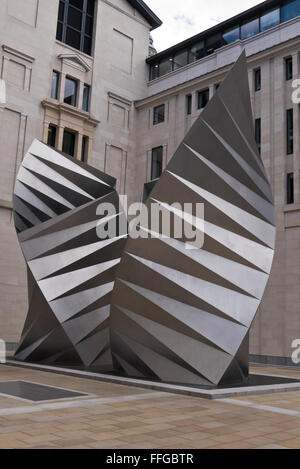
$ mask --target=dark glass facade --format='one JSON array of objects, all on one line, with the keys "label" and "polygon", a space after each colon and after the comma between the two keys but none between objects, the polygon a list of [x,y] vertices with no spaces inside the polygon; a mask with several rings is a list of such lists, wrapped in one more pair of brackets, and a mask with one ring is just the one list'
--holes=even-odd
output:
[{"label": "dark glass facade", "polygon": [[56,36],[58,40],[63,42],[91,56],[94,24],[94,20],[95,0],[60,0],[59,5],[57,32]]},{"label": "dark glass facade", "polygon": [[185,65],[191,63],[211,54],[216,50],[226,45],[234,42],[238,40],[244,40],[300,15],[300,0],[285,1],[283,0],[277,8],[270,8],[259,14],[255,15],[251,18],[244,21],[240,20],[237,24],[223,30],[220,25],[220,31],[211,35],[207,34],[203,39],[195,39],[195,43],[190,43],[190,45],[184,47],[179,45],[177,50],[166,57],[155,60],[155,56],[150,59],[150,80],[160,77]]}]

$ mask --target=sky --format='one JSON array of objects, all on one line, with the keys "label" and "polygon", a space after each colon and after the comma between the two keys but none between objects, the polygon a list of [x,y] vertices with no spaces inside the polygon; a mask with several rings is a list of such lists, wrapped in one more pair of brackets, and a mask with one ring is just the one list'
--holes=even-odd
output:
[{"label": "sky", "polygon": [[158,52],[167,48],[213,26],[262,2],[262,0],[185,0],[181,1],[173,0],[145,0],[146,3],[163,22],[163,25],[152,32],[154,42],[154,46]]}]

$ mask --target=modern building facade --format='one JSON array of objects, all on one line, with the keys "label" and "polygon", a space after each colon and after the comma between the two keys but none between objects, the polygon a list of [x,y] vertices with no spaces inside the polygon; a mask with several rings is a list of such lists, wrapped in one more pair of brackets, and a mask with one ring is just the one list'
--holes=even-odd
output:
[{"label": "modern building facade", "polygon": [[0,0],[0,71],[6,86],[6,98],[0,105],[0,156],[2,164],[0,195],[1,256],[0,277],[0,337],[12,344],[18,342],[27,310],[25,265],[17,243],[12,217],[12,193],[17,170],[34,137],[117,178],[117,191],[128,195],[129,203],[141,200],[144,184],[158,178],[186,133],[215,91],[242,51],[246,51],[256,137],[273,191],[276,205],[277,241],[275,260],[269,284],[251,336],[251,354],[260,360],[290,363],[292,340],[300,338],[300,141],[299,104],[292,102],[293,82],[300,74],[300,1],[268,0],[246,12],[165,51],[156,54],[149,39],[149,32],[162,23],[142,0],[26,0]]}]

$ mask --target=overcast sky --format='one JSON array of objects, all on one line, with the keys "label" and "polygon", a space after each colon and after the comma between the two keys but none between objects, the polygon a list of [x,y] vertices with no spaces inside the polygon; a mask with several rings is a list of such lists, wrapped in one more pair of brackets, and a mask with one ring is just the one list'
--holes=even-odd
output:
[{"label": "overcast sky", "polygon": [[144,0],[148,5],[157,15],[163,22],[162,26],[152,32],[155,48],[160,51],[215,25],[220,22],[246,10],[262,2],[262,0],[183,0]]}]

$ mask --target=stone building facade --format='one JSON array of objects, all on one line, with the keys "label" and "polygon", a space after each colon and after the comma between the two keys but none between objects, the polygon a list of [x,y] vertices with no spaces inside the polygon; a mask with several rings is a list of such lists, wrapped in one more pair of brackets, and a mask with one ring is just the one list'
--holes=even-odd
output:
[{"label": "stone building facade", "polygon": [[[246,51],[256,136],[274,193],[277,219],[277,249],[273,270],[263,303],[251,335],[251,353],[261,360],[290,363],[291,342],[300,337],[300,138],[299,104],[291,102],[293,80],[300,77],[300,0],[286,1],[267,0],[257,7],[171,49],[158,54],[149,45],[149,32],[162,23],[141,0],[96,0],[93,18],[93,29],[86,27],[76,46],[76,19],[79,13],[86,23],[91,20],[89,0],[0,0],[0,72],[6,86],[6,101],[0,105],[0,156],[2,163],[0,194],[0,242],[1,254],[0,277],[0,337],[13,344],[18,341],[26,313],[26,271],[14,231],[12,216],[12,192],[17,170],[23,155],[34,138],[38,138],[87,162],[117,178],[117,188],[120,194],[128,194],[129,202],[140,201],[145,184],[156,178],[165,167],[182,139],[242,51]],[[259,29],[247,37],[240,36],[208,50],[209,39],[233,31],[238,23],[240,34],[258,17]],[[202,40],[206,45],[206,52],[190,60],[182,58],[191,54]],[[75,5],[71,28],[67,14]],[[293,9],[290,17],[283,8]],[[265,16],[270,25],[264,28]],[[275,17],[279,8],[279,21]]]}]

